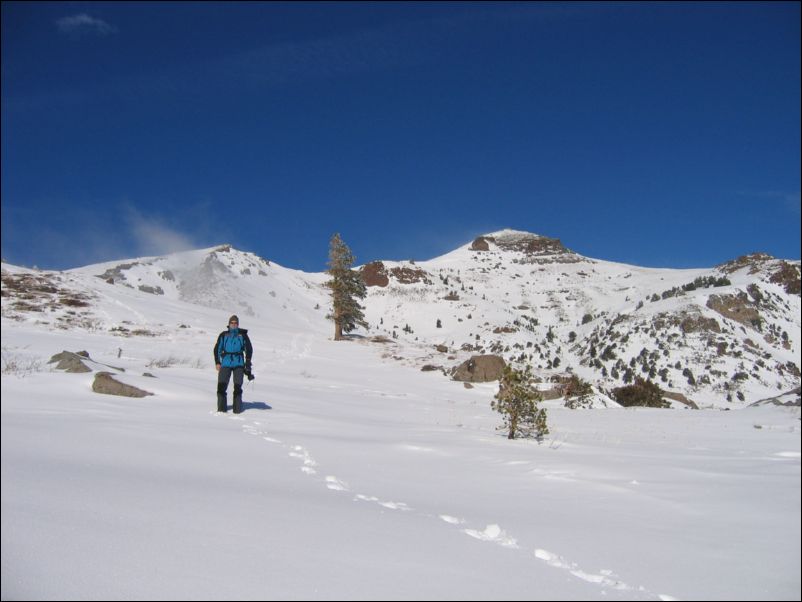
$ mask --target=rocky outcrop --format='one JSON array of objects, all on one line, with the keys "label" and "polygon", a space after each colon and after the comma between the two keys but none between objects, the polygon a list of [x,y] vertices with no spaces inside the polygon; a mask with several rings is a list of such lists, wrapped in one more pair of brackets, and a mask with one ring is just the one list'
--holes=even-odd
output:
[{"label": "rocky outcrop", "polygon": [[788,294],[800,295],[802,292],[802,282],[800,278],[800,266],[789,263],[783,260],[777,269],[769,279],[770,282],[782,285]]},{"label": "rocky outcrop", "polygon": [[764,253],[752,253],[716,266],[718,270],[728,274],[748,268],[748,275],[762,274],[764,280],[780,285],[785,289],[786,293],[798,295],[802,294],[802,280],[800,276],[801,268],[799,262],[790,262],[783,260],[779,260],[772,256]]},{"label": "rocky outcrop", "polygon": [[89,358],[86,352],[77,353],[66,351],[53,355],[48,362],[49,364],[56,363],[55,369],[63,370],[69,373],[84,373],[93,371],[82,361]]},{"label": "rocky outcrop", "polygon": [[474,240],[471,246],[471,250],[478,251],[486,251],[490,249],[489,242],[493,243],[502,251],[520,252],[530,257],[536,256],[568,254],[572,252],[563,245],[560,240],[531,233],[509,230],[491,235],[481,236]]},{"label": "rocky outcrop", "polygon": [[737,295],[711,295],[706,303],[707,307],[715,311],[724,317],[754,328],[760,323],[761,317],[758,311],[750,300],[746,293],[742,292]]},{"label": "rocky outcrop", "polygon": [[429,273],[424,270],[419,268],[397,267],[390,270],[390,274],[401,284],[410,284],[419,283],[432,284]]},{"label": "rocky outcrop", "polygon": [[[26,313],[34,312],[43,314],[51,312],[55,312],[59,319],[67,322],[80,320],[77,316],[84,316],[88,314],[83,308],[88,308],[97,297],[90,293],[71,289],[65,282],[65,278],[61,274],[49,272],[14,274],[2,269],[2,294],[3,300],[2,315],[14,319],[18,319]],[[81,311],[66,315],[60,311],[66,308],[80,308]]]},{"label": "rocky outcrop", "polygon": [[92,359],[87,351],[72,352],[64,350],[60,353],[53,355],[48,362],[50,364],[57,362],[56,369],[64,370],[71,373],[83,373],[92,371],[94,369],[87,366],[86,361],[97,366],[103,366],[121,372],[125,372],[124,368],[109,365],[98,362]]},{"label": "rocky outcrop", "polygon": [[389,285],[391,277],[401,284],[413,284],[418,283],[433,284],[429,273],[422,269],[409,267],[395,267],[388,270],[382,261],[375,261],[365,265],[359,272],[365,285],[369,287],[385,287]]},{"label": "rocky outcrop", "polygon": [[684,395],[676,392],[668,391],[663,391],[663,397],[670,400],[677,401],[693,409],[699,409],[699,406],[692,400],[688,398]]},{"label": "rocky outcrop", "polygon": [[513,239],[508,241],[500,240],[496,242],[501,249],[521,252],[529,256],[554,255],[569,253],[572,252],[563,245],[559,239],[555,239],[544,237],[536,237],[532,238],[517,240]]},{"label": "rocky outcrop", "polygon": [[112,268],[110,268],[101,274],[95,275],[110,284],[114,284],[119,281],[125,281],[126,279],[124,272],[138,265],[138,262],[132,262],[128,263],[122,263]]},{"label": "rocky outcrop", "polygon": [[680,323],[680,329],[686,334],[697,332],[706,332],[721,333],[721,327],[715,318],[706,318],[700,315],[686,316]]},{"label": "rocky outcrop", "polygon": [[164,291],[161,287],[157,286],[155,287],[147,285],[140,285],[138,288],[140,291],[151,294],[160,295],[164,295]]},{"label": "rocky outcrop", "polygon": [[470,248],[471,250],[476,251],[489,251],[489,245],[488,238],[484,237],[485,236],[480,236],[474,240]]},{"label": "rocky outcrop", "polygon": [[140,389],[134,386],[122,383],[114,379],[112,374],[108,372],[100,372],[96,374],[92,387],[92,390],[97,393],[137,398],[153,395],[153,393]]},{"label": "rocky outcrop", "polygon": [[366,286],[370,287],[374,286],[385,287],[389,285],[389,278],[384,263],[380,261],[374,261],[363,266],[361,273],[362,279]]},{"label": "rocky outcrop", "polygon": [[719,270],[725,273],[730,274],[745,268],[749,268],[749,274],[754,274],[760,271],[764,264],[775,259],[770,255],[763,253],[751,253],[753,254],[744,255],[722,264],[716,266]]},{"label": "rocky outcrop", "polygon": [[456,368],[452,377],[454,380],[466,382],[487,382],[499,380],[506,365],[504,359],[496,355],[481,355],[472,357]]},{"label": "rocky outcrop", "polygon": [[531,233],[512,230],[506,230],[478,237],[473,242],[470,249],[477,252],[489,251],[493,248],[503,252],[512,252],[522,254],[523,257],[513,259],[514,263],[543,265],[558,263],[576,263],[586,261],[564,246],[559,239],[551,238]]}]

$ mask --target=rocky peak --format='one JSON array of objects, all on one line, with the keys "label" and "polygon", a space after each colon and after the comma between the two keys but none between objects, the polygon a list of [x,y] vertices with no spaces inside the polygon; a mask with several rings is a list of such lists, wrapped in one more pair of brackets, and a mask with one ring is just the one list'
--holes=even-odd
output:
[{"label": "rocky peak", "polygon": [[730,274],[745,268],[749,268],[749,274],[757,273],[766,263],[775,260],[773,256],[763,253],[758,252],[741,256],[737,258],[716,266],[721,271]]},{"label": "rocky peak", "polygon": [[375,286],[382,287],[386,287],[391,283],[390,276],[399,284],[413,284],[417,283],[432,284],[431,275],[424,270],[416,267],[406,266],[401,266],[393,267],[388,270],[382,261],[374,261],[363,266],[360,270],[361,276],[366,286],[371,287]]},{"label": "rocky peak", "polygon": [[480,236],[474,240],[470,248],[473,251],[489,251],[495,248],[504,252],[512,252],[524,254],[525,260],[535,261],[539,258],[551,256],[576,256],[573,252],[564,246],[559,239],[547,237],[532,233],[507,229],[501,231]]},{"label": "rocky peak", "polygon": [[781,285],[788,294],[800,295],[802,291],[800,261],[791,262],[779,259],[764,253],[752,253],[716,266],[719,271],[729,274],[748,269],[747,275],[760,275],[764,281]]}]

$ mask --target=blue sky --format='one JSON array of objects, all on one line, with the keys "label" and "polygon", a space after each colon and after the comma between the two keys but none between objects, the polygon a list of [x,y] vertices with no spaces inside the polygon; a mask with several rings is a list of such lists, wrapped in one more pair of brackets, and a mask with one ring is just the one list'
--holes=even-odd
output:
[{"label": "blue sky", "polygon": [[2,257],[13,263],[53,269],[228,243],[290,267],[312,271],[324,270],[330,234],[340,232],[361,263],[376,259],[427,259],[448,251],[480,234],[508,227],[559,238],[570,248],[590,257],[656,267],[707,267],[756,250],[791,259],[800,258],[800,3],[783,3],[319,3],[2,2]]}]

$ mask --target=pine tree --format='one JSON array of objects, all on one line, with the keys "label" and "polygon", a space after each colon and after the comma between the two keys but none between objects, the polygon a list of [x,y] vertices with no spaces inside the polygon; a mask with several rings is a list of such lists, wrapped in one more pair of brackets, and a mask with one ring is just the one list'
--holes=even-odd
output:
[{"label": "pine tree", "polygon": [[332,304],[332,312],[327,316],[335,322],[335,340],[343,340],[343,334],[353,331],[357,326],[367,327],[363,312],[363,308],[356,300],[366,298],[366,287],[359,273],[350,268],[356,260],[348,246],[341,239],[339,233],[335,233],[330,240],[329,250],[328,273],[332,278],[325,285],[331,290]]},{"label": "pine tree", "polygon": [[585,381],[576,375],[572,375],[569,380],[564,389],[565,407],[572,409],[576,409],[582,407],[591,407],[591,398],[593,391],[592,386],[589,382]]},{"label": "pine tree", "polygon": [[537,402],[542,400],[542,395],[531,386],[531,369],[528,365],[524,371],[519,371],[507,366],[504,370],[499,385],[499,391],[491,405],[492,409],[502,414],[505,423],[498,429],[508,431],[508,439],[513,439],[517,436],[524,437],[533,437],[539,439],[549,433],[546,409],[538,408]]},{"label": "pine tree", "polygon": [[627,386],[613,389],[612,395],[615,400],[624,407],[639,406],[662,408],[670,407],[670,404],[663,399],[664,393],[658,385],[649,380],[637,377],[634,384]]}]

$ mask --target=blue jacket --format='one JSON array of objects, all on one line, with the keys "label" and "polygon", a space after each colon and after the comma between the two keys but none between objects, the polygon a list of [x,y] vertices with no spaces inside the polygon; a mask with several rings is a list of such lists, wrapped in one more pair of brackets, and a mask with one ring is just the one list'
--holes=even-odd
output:
[{"label": "blue jacket", "polygon": [[[246,368],[250,368],[253,351],[247,329],[238,328],[233,330],[229,327],[228,329],[220,333],[218,337],[213,351],[215,364],[219,364],[224,367],[233,368],[245,366]],[[234,353],[226,353],[226,346],[228,343],[230,348],[232,342],[234,347],[238,347],[241,351]],[[240,339],[234,342],[235,337]]]}]

